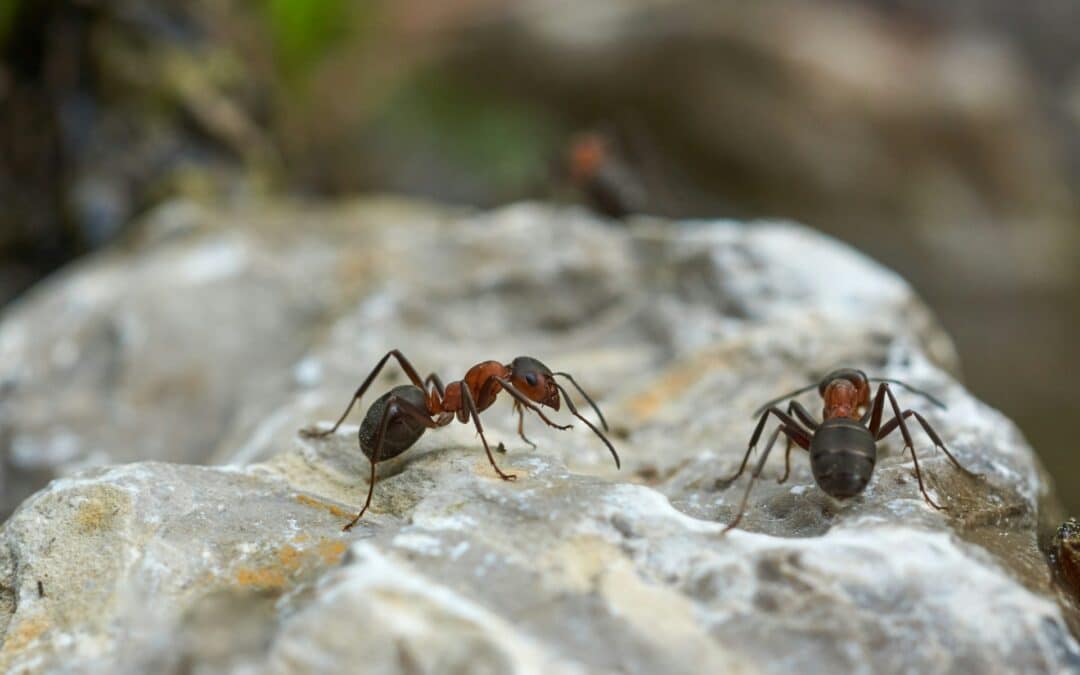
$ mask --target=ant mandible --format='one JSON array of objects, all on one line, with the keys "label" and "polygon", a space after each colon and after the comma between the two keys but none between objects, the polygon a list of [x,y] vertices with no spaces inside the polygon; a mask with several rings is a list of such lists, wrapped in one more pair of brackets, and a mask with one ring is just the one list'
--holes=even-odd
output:
[{"label": "ant mandible", "polygon": [[[870,481],[877,457],[876,444],[898,428],[903,436],[905,449],[910,451],[919,488],[925,500],[935,509],[946,510],[930,498],[925,488],[911,436],[905,420],[913,416],[935,444],[961,472],[972,477],[979,476],[960,465],[927,421],[915,410],[901,410],[889,385],[897,385],[925,398],[944,410],[945,405],[929,394],[897,380],[867,377],[862,370],[846,368],[832,371],[819,382],[788,393],[763,405],[753,414],[760,417],[738,471],[730,478],[718,481],[719,486],[730,484],[742,474],[771,414],[780,420],[780,424],[769,438],[765,450],[753,471],[734,520],[724,529],[724,533],[735,527],[743,516],[752,486],[760,474],[774,444],[781,432],[786,436],[785,471],[778,483],[786,482],[790,472],[790,456],[793,443],[809,452],[811,468],[816,484],[829,495],[838,499],[846,499],[860,494]],[[816,387],[824,402],[822,423],[818,423],[799,402],[791,400],[786,414],[775,405]],[[882,419],[886,397],[895,416],[882,426]],[[871,407],[871,381],[880,383]]]},{"label": "ant mandible", "polygon": [[434,372],[422,380],[410,362],[396,348],[385,355],[356,391],[344,412],[331,429],[319,432],[304,429],[303,434],[309,437],[325,437],[336,431],[391,357],[395,358],[412,383],[395,387],[376,400],[367,411],[359,429],[359,447],[369,460],[371,469],[367,498],[360,512],[344,528],[347,532],[358,522],[371,504],[377,464],[401,454],[414,445],[426,430],[446,426],[456,418],[463,423],[473,421],[482,441],[488,459],[498,476],[504,480],[515,480],[516,475],[504,473],[497,465],[485,437],[479,414],[494,403],[499,392],[504,390],[515,399],[515,409],[519,415],[518,432],[522,439],[534,446],[523,433],[524,407],[534,411],[548,425],[560,430],[570,429],[572,425],[557,425],[544,414],[540,406],[560,410],[560,392],[572,414],[589,426],[603,441],[620,467],[620,459],[613,446],[599,429],[579,413],[564,388],[555,380],[555,376],[563,377],[573,385],[595,411],[605,431],[609,428],[598,407],[570,375],[564,372],[553,372],[537,359],[523,356],[515,358],[509,365],[494,361],[485,361],[472,366],[461,380],[444,385]]}]

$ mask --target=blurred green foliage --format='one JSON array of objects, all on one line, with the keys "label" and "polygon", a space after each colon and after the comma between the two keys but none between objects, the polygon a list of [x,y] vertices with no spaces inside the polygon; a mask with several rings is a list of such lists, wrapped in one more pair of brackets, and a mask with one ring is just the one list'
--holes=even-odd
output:
[{"label": "blurred green foliage", "polygon": [[263,8],[269,28],[279,69],[288,80],[295,80],[308,72],[334,46],[347,36],[355,36],[355,32],[365,23],[361,19],[371,15],[376,8],[373,2],[350,3],[345,0],[263,0]]},{"label": "blurred green foliage", "polygon": [[502,193],[520,190],[535,182],[544,180],[551,157],[552,148],[558,146],[558,124],[541,109],[504,97],[438,69],[428,69],[409,78],[388,101],[379,115],[378,125],[389,129],[394,136],[411,139],[454,161]]},{"label": "blurred green foliage", "polygon": [[0,50],[6,46],[6,42],[14,23],[19,10],[20,0],[0,0]]}]

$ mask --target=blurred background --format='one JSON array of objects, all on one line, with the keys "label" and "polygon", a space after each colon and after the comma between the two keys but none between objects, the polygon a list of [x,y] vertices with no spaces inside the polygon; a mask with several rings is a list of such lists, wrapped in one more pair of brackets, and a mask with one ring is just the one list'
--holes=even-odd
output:
[{"label": "blurred background", "polygon": [[0,0],[0,305],[12,301],[47,273],[121,236],[128,224],[155,205],[174,197],[227,202],[280,193],[314,198],[389,191],[484,207],[526,198],[577,201],[612,217],[638,211],[677,217],[792,218],[839,237],[895,269],[915,285],[957,341],[969,387],[1017,421],[1053,473],[1069,510],[1080,513],[1080,465],[1072,422],[1080,416],[1078,354],[1073,341],[1080,318],[1080,29],[1080,3],[1070,0],[1017,3],[1012,0],[840,0],[829,2],[706,0],[457,0],[197,0],[97,1]]}]

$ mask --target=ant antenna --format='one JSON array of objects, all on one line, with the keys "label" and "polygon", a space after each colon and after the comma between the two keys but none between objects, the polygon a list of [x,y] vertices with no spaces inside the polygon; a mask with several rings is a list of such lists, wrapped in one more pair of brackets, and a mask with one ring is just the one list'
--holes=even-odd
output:
[{"label": "ant antenna", "polygon": [[596,433],[607,446],[615,461],[617,469],[621,469],[621,462],[619,456],[610,442],[600,430],[578,412],[567,392],[560,384],[556,383],[554,384],[562,394],[572,414],[582,421]]},{"label": "ant antenna", "polygon": [[597,415],[602,426],[605,431],[610,430],[603,415],[598,407],[588,394],[586,393],[568,373],[562,372],[555,372],[554,375],[562,376],[569,380],[581,395],[585,398]]},{"label": "ant antenna", "polygon": [[868,378],[869,381],[878,382],[884,382],[901,386],[913,393],[921,396],[925,398],[933,404],[943,409],[947,409],[947,406],[937,398],[927,392],[917,388],[898,380],[885,378]]},{"label": "ant antenna", "polygon": [[769,401],[763,404],[753,413],[752,417],[757,417],[768,408],[784,401],[788,399],[819,387],[819,383],[816,382],[793,391]]}]

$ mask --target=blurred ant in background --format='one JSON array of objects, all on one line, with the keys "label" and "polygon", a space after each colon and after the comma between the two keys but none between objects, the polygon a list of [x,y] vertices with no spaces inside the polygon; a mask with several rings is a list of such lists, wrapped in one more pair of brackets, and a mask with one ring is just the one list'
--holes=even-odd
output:
[{"label": "blurred ant in background", "polygon": [[610,218],[619,219],[642,209],[645,198],[644,191],[635,172],[616,147],[612,134],[601,132],[584,132],[572,137],[567,148],[565,160],[565,174],[571,185],[580,192],[587,206],[594,211]]}]

